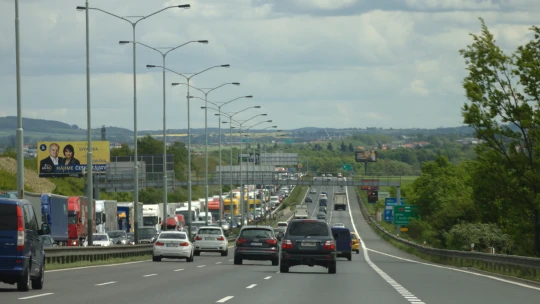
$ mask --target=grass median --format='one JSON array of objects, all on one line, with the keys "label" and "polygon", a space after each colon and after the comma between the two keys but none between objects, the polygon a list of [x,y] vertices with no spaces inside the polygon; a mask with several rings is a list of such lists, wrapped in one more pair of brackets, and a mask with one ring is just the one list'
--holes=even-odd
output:
[{"label": "grass median", "polygon": [[309,188],[310,187],[306,186],[297,185],[290,194],[282,203],[279,210],[283,210],[290,206],[290,208],[291,212],[295,210],[297,204],[303,203],[303,200],[305,195]]},{"label": "grass median", "polygon": [[130,262],[143,261],[151,260],[152,254],[136,256],[131,257],[121,258],[112,258],[103,260],[87,261],[79,261],[71,263],[49,263],[45,265],[45,270],[53,270],[74,268],[103,265],[118,264],[126,263]]}]

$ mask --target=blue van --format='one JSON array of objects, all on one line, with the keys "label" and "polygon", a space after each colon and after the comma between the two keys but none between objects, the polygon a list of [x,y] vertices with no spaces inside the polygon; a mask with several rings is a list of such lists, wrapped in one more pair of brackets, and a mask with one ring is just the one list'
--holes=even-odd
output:
[{"label": "blue van", "polygon": [[40,236],[50,233],[50,229],[47,224],[43,224],[42,227],[38,227],[38,221],[32,205],[28,200],[0,198],[0,282],[11,284],[17,284],[18,291],[28,291],[31,285],[33,289],[43,289],[44,277],[45,253],[43,247],[43,243]]},{"label": "blue van", "polygon": [[337,257],[345,257],[348,261],[352,261],[352,241],[351,234],[349,229],[344,227],[332,227],[331,229],[335,240],[336,245]]}]

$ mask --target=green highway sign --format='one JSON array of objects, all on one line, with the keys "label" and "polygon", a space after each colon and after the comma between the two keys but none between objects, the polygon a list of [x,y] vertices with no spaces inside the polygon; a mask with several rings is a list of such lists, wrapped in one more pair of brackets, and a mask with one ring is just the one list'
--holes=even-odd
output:
[{"label": "green highway sign", "polygon": [[294,143],[293,142],[293,140],[291,139],[287,139],[286,138],[285,143],[290,144]]},{"label": "green highway sign", "polygon": [[396,225],[405,225],[405,226],[409,224],[410,219],[418,219],[419,215],[417,206],[409,205],[395,205],[393,209],[393,223]]},{"label": "green highway sign", "polygon": [[347,171],[351,171],[352,169],[352,165],[348,164],[344,164],[342,168],[343,168],[343,170]]}]

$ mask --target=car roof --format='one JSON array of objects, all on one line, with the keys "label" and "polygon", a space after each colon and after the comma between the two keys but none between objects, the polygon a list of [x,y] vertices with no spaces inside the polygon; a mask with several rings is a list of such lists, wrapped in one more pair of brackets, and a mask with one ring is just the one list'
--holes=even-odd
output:
[{"label": "car roof", "polygon": [[181,234],[188,234],[185,232],[181,231],[167,230],[168,231],[163,231],[159,234],[161,235],[162,233],[166,233]]},{"label": "car roof", "polygon": [[221,230],[221,227],[217,226],[203,226],[198,228],[200,229],[198,230],[204,229],[208,229]]},{"label": "car roof", "polygon": [[263,229],[272,230],[274,229],[270,226],[261,226],[249,225],[241,228],[243,229],[241,230],[248,229]]},{"label": "car roof", "polygon": [[350,232],[350,229],[345,227],[331,227],[333,231],[334,230],[346,230]]},{"label": "car roof", "polygon": [[18,199],[4,198],[0,198],[0,204],[20,205],[24,204],[29,203],[29,201],[24,199]]}]

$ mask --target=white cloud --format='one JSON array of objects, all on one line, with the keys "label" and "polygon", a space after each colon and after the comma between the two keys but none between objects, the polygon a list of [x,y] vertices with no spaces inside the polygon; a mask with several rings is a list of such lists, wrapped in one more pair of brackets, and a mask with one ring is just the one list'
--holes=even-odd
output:
[{"label": "white cloud", "polygon": [[[238,115],[238,119],[265,112],[282,129],[310,126],[339,127],[426,127],[453,126],[461,124],[460,107],[465,101],[461,82],[465,74],[464,61],[457,51],[472,42],[469,33],[480,31],[478,17],[483,17],[503,48],[511,51],[531,38],[528,28],[536,22],[540,7],[537,0],[474,1],[470,0],[410,0],[388,10],[388,1],[382,1],[379,8],[372,1],[332,0],[283,2],[242,0],[208,0],[204,1],[180,1],[193,5],[190,10],[173,9],[142,21],[137,27],[137,41],[156,47],[174,47],[191,40],[209,39],[209,45],[189,44],[167,55],[167,67],[181,73],[199,72],[213,65],[232,64],[230,69],[217,68],[197,76],[190,82],[194,86],[207,88],[234,81],[243,83],[240,87],[227,86],[211,93],[208,100],[220,102],[251,94],[256,97],[252,100],[239,100],[225,107],[232,112],[254,105],[262,105],[261,111],[250,110]],[[77,4],[67,0],[21,2],[22,93],[25,116],[59,120],[86,127],[85,58],[85,14],[74,9]],[[131,25],[96,11],[90,11],[92,124],[133,128],[132,46],[118,44],[118,40],[131,40]],[[162,78],[160,69],[145,69],[146,64],[161,65],[162,56],[139,45],[137,51],[138,130],[162,128]],[[1,115],[16,115],[15,67],[13,9],[13,1],[0,1],[0,89]],[[171,87],[170,82],[185,82],[182,77],[167,72],[167,120],[170,128],[185,128],[187,123],[186,87]],[[119,0],[90,2],[103,9],[122,16],[146,14],[179,2],[131,0],[129,7]],[[194,99],[191,104],[191,126],[204,127],[204,117],[200,101]],[[302,10],[316,10],[320,15],[305,14]],[[210,125],[217,123],[212,115]],[[283,11],[288,6],[296,10]]]}]

